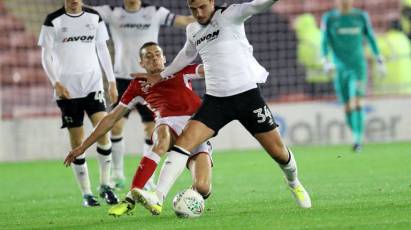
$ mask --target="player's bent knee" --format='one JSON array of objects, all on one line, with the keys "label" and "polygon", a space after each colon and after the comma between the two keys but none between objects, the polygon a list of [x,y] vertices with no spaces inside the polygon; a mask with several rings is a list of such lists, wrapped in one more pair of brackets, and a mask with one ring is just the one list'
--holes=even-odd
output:
[{"label": "player's bent knee", "polygon": [[156,142],[152,148],[152,150],[156,153],[160,155],[162,155],[168,151],[170,147],[170,141],[167,139],[160,139],[156,141]]}]

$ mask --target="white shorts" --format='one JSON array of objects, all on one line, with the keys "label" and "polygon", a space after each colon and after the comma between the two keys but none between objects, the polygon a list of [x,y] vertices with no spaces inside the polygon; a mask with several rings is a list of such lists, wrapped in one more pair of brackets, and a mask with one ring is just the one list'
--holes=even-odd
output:
[{"label": "white shorts", "polygon": [[[182,132],[187,123],[190,118],[190,116],[168,116],[170,117],[157,118],[155,122],[156,123],[155,128],[155,129],[160,125],[165,125],[169,126],[174,133],[178,136],[181,135]],[[212,161],[212,147],[211,142],[207,141],[201,144],[192,151],[191,154],[190,158],[198,154],[203,152],[207,153],[210,157],[211,163]],[[154,143],[157,138],[155,132],[154,133],[152,138]]]}]

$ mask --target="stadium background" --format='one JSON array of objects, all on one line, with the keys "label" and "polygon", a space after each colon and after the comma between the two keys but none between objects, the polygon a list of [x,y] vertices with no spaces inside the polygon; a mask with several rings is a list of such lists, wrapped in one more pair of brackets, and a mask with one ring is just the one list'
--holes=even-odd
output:
[{"label": "stadium background", "polygon": [[[63,0],[0,0],[0,62],[1,134],[0,161],[13,161],[39,159],[61,159],[69,147],[66,131],[58,129],[60,122],[58,109],[53,100],[51,87],[41,67],[40,50],[36,44],[39,31],[46,15],[63,5]],[[297,53],[298,40],[293,26],[297,16],[304,13],[313,13],[319,25],[320,15],[333,6],[333,0],[289,0],[281,1],[273,7],[271,11],[252,18],[246,22],[247,35],[254,48],[254,54],[261,64],[269,70],[270,76],[267,83],[262,86],[262,91],[282,128],[282,133],[290,144],[334,144],[350,142],[349,134],[344,125],[344,120],[341,108],[337,105],[331,83],[306,82],[307,70],[298,60]],[[384,141],[411,140],[411,136],[406,129],[411,126],[411,122],[408,117],[411,112],[411,100],[409,96],[392,92],[383,96],[377,96],[371,70],[368,91],[370,102],[367,108],[369,128],[366,133],[366,141]],[[386,31],[392,21],[400,17],[400,0],[375,0],[371,1],[357,0],[355,5],[368,11],[376,32],[380,34]],[[240,148],[253,148],[257,144],[235,123],[229,125],[215,141],[215,147],[227,149]],[[185,31],[173,28],[162,28],[159,41],[163,47],[168,60],[172,60],[185,41]],[[140,150],[142,130],[138,118],[128,124],[126,134],[130,136],[128,140],[127,150],[134,153]],[[178,14],[189,14],[185,0],[167,1],[154,0],[147,3],[163,6]],[[122,0],[84,0],[85,4],[94,5],[108,4],[113,5],[122,5]],[[196,82],[195,89],[202,95],[204,87],[203,82]],[[243,1],[228,1],[217,1],[218,4],[229,4]]]}]

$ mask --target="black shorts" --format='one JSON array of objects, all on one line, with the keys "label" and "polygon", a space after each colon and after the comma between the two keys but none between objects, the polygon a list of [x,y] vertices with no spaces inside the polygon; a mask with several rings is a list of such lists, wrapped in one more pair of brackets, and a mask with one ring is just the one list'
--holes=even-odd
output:
[{"label": "black shorts", "polygon": [[202,104],[196,114],[190,119],[199,121],[203,123],[208,127],[215,131],[215,136],[221,128],[233,120],[238,120],[252,135],[273,130],[278,126],[275,122],[271,112],[257,88],[235,95],[226,97],[217,97],[205,94]]},{"label": "black shorts", "polygon": [[[153,122],[154,120],[154,116],[152,112],[146,105],[142,105],[141,103],[137,103],[135,107],[140,115],[142,122]],[[132,80],[127,79],[123,79],[117,78],[116,81],[118,93],[118,100],[113,106],[113,108],[118,105],[122,96],[126,90],[131,81]],[[126,118],[128,118],[130,113],[131,112],[127,112],[124,116]]]},{"label": "black shorts", "polygon": [[78,98],[65,100],[57,100],[57,104],[61,110],[62,116],[62,124],[61,128],[71,128],[83,126],[84,114],[85,111],[89,117],[98,112],[106,112],[106,105],[104,97],[104,92],[100,91],[98,92],[93,92],[82,98]]}]

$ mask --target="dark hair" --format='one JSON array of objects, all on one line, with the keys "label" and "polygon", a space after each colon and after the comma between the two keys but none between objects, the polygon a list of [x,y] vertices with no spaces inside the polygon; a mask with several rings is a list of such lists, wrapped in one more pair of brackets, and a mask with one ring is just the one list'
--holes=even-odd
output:
[{"label": "dark hair", "polygon": [[150,46],[160,46],[155,42],[145,42],[147,43],[143,44],[139,50],[139,54],[141,59],[143,55],[142,53],[143,49],[144,49]]}]

